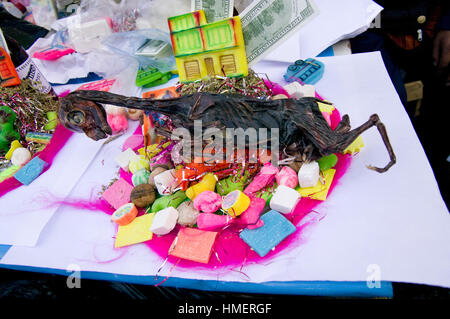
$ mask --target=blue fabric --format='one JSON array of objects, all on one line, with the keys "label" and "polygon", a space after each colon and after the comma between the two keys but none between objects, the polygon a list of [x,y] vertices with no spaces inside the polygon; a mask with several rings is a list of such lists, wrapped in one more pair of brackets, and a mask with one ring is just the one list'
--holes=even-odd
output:
[{"label": "blue fabric", "polygon": [[[369,288],[365,282],[344,282],[322,281],[304,281],[282,282],[269,282],[257,283],[235,282],[212,280],[204,280],[186,279],[174,277],[170,277],[160,286],[192,289],[208,291],[237,292],[245,293],[302,295],[340,297],[380,297],[393,298],[393,292],[392,283],[388,282],[380,282],[380,287]],[[126,282],[131,284],[156,285],[160,283],[165,279],[164,277],[120,275],[116,274],[97,272],[82,271],[80,275],[81,280],[87,279]],[[41,268],[22,266],[0,264],[2,268],[24,271],[28,271],[68,276],[72,273],[59,269]]]},{"label": "blue fabric", "polygon": [[316,56],[319,57],[323,57],[334,56],[334,51],[332,46],[329,46],[328,48],[323,51],[318,55]]},{"label": "blue fabric", "polygon": [[80,84],[88,82],[91,82],[103,79],[104,78],[100,76],[95,73],[91,72],[89,72],[87,76],[83,78],[77,78],[71,79],[66,83],[49,83],[53,86],[56,86],[74,84]]}]

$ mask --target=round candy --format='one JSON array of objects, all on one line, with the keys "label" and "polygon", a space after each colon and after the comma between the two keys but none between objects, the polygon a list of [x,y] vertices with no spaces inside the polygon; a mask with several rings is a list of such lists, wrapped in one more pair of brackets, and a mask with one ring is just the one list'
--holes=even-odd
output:
[{"label": "round candy", "polygon": [[141,184],[147,184],[149,179],[150,173],[150,172],[145,169],[140,169],[142,170],[139,170],[133,174],[132,179],[133,186],[137,186]]},{"label": "round candy", "polygon": [[276,178],[276,180],[278,185],[284,185],[291,188],[295,188],[298,184],[298,178],[297,174],[294,169],[290,168],[292,167],[285,166],[277,173]]},{"label": "round candy", "polygon": [[146,159],[144,155],[138,155],[136,156],[130,160],[129,165],[129,171],[134,174],[136,172],[142,169],[150,170],[149,169],[150,167],[148,159]]},{"label": "round candy", "polygon": [[130,195],[130,198],[133,204],[134,204],[138,207],[142,208],[147,206],[151,204],[155,201],[155,192],[154,187],[148,184],[141,184],[135,187],[134,187]]},{"label": "round candy", "polygon": [[140,116],[144,113],[142,110],[128,109],[128,116],[131,120],[135,121],[139,120]]},{"label": "round candy", "polygon": [[250,198],[240,190],[235,190],[223,198],[222,207],[227,213],[233,217],[239,216],[242,213],[247,210],[250,204]]},{"label": "round candy", "polygon": [[107,121],[113,133],[116,133],[124,131],[128,128],[128,121],[126,117],[126,116],[120,114],[114,115],[116,114],[107,114]]},{"label": "round candy", "polygon": [[130,223],[134,220],[138,213],[137,209],[133,203],[127,203],[120,207],[115,211],[111,217],[111,220],[117,224],[121,226],[122,226],[126,225]]},{"label": "round candy", "polygon": [[31,154],[28,149],[22,147],[15,149],[11,157],[11,161],[13,165],[17,166],[21,166],[27,163],[31,158]]},{"label": "round candy", "polygon": [[194,205],[195,208],[206,213],[213,213],[217,211],[220,207],[222,203],[222,197],[218,194],[212,191],[205,191],[197,195],[193,201]]}]

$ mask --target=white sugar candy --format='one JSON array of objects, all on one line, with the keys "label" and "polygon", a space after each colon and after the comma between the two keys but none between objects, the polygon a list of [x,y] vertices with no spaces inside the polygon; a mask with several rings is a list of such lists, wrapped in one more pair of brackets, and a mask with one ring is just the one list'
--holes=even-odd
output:
[{"label": "white sugar candy", "polygon": [[164,235],[169,233],[176,225],[178,217],[178,211],[172,207],[168,207],[158,212],[157,212],[153,219],[152,226],[151,224],[150,231],[157,235]]},{"label": "white sugar candy", "polygon": [[128,171],[128,167],[130,162],[133,158],[137,157],[137,154],[130,148],[127,149],[116,156],[115,159],[116,162],[123,170]]},{"label": "white sugar candy", "polygon": [[312,85],[306,85],[308,84],[302,85],[295,81],[291,83],[282,87],[285,89],[287,93],[291,96],[291,98],[299,99],[305,97],[315,97],[315,87]]},{"label": "white sugar candy", "polygon": [[176,170],[173,169],[162,172],[154,177],[154,183],[160,195],[168,195],[172,194],[174,188],[176,183],[176,178],[175,171]]},{"label": "white sugar candy", "polygon": [[316,161],[311,161],[313,162],[302,164],[298,173],[298,177],[300,186],[302,188],[309,187],[315,187],[319,179],[319,174],[320,170],[319,165]]},{"label": "white sugar candy", "polygon": [[181,225],[188,226],[192,226],[197,222],[197,218],[200,212],[196,209],[195,209],[192,201],[187,201],[189,202],[184,202],[180,204],[177,208],[178,214],[179,212],[178,223]]},{"label": "white sugar candy", "polygon": [[270,208],[279,212],[285,214],[291,213],[300,199],[301,197],[300,193],[293,189],[284,185],[279,185],[276,189],[274,193],[270,202]]}]

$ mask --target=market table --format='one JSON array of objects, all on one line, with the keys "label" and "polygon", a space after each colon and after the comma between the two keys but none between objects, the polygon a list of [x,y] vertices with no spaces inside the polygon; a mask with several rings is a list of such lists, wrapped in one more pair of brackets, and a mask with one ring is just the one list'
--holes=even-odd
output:
[{"label": "market table", "polygon": [[[49,207],[48,202],[55,198],[43,185],[31,185],[12,192],[0,199],[0,232],[20,232],[24,238],[28,232],[34,234],[20,245],[21,237],[10,240],[2,239],[0,249],[0,266],[5,268],[68,275],[74,270],[81,270],[81,278],[88,278],[144,284],[161,284],[167,286],[219,291],[340,296],[379,296],[392,297],[392,282],[406,282],[450,287],[450,218],[427,159],[408,117],[394,89],[378,52],[319,59],[326,64],[324,77],[316,86],[319,93],[326,99],[333,102],[342,114],[349,114],[353,127],[363,123],[374,113],[378,114],[386,127],[398,161],[387,173],[379,174],[367,169],[366,165],[384,166],[389,158],[376,128],[362,134],[366,146],[352,161],[351,166],[327,199],[315,209],[326,216],[305,234],[305,240],[278,253],[268,262],[246,264],[240,273],[226,267],[215,269],[195,268],[181,269],[167,263],[143,243],[120,249],[114,249],[115,228],[108,215],[101,212],[84,211],[67,206]],[[82,175],[67,192],[73,200],[91,198],[116,175],[118,168],[113,159],[127,135],[131,134],[132,127],[127,134],[106,145],[90,141],[82,135],[73,135],[71,142],[75,145],[86,145],[86,153],[79,149],[75,153],[67,147],[55,158],[54,167],[39,178],[65,180],[67,173]],[[255,71],[266,74],[273,81],[284,84],[282,76],[289,63],[264,60],[254,66]],[[28,198],[19,206],[13,192],[23,192]],[[78,167],[69,161],[83,158],[90,164]],[[45,220],[36,220],[36,212],[43,212]],[[11,219],[16,221],[6,226],[4,222]]]}]

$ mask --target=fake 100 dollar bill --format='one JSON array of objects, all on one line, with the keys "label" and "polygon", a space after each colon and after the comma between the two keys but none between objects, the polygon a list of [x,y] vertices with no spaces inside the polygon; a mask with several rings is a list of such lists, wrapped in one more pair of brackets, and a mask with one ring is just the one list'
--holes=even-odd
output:
[{"label": "fake 100 dollar bill", "polygon": [[244,38],[247,58],[249,66],[260,60],[271,51],[314,17],[318,12],[317,7],[312,0],[255,0],[240,15]]},{"label": "fake 100 dollar bill", "polygon": [[210,23],[216,21],[222,20],[233,16],[233,12],[234,2],[233,0],[224,0],[220,1],[210,0],[191,0],[191,11],[196,11],[202,9],[204,10],[207,22]]}]

